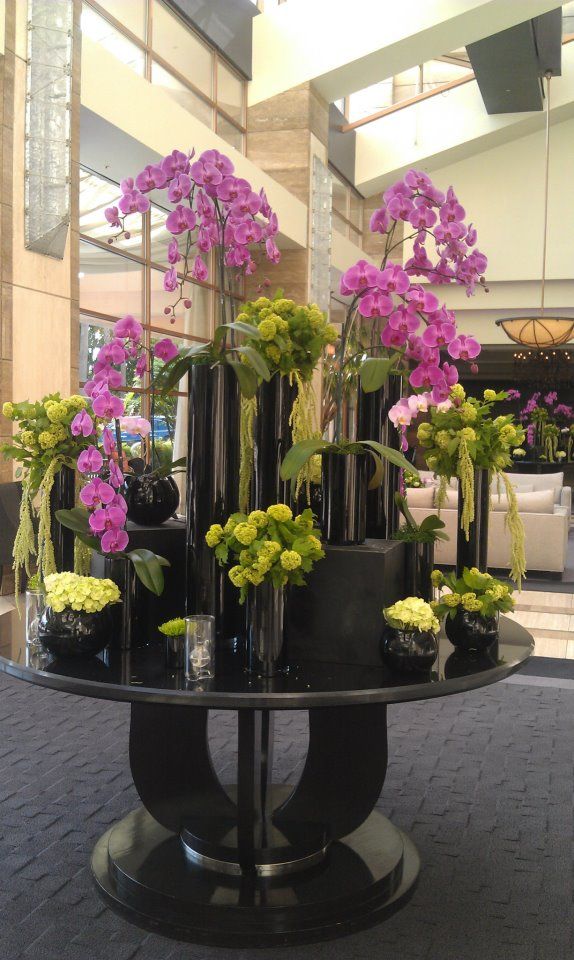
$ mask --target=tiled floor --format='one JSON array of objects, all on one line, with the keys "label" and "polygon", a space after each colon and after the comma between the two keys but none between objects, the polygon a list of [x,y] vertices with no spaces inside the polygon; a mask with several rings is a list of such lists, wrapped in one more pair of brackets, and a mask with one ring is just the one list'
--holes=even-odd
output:
[{"label": "tiled floor", "polygon": [[572,584],[572,593],[552,592],[550,587],[548,592],[531,591],[525,590],[516,595],[516,609],[510,616],[522,624],[533,634],[535,641],[535,655],[541,656],[574,659],[574,584]]}]

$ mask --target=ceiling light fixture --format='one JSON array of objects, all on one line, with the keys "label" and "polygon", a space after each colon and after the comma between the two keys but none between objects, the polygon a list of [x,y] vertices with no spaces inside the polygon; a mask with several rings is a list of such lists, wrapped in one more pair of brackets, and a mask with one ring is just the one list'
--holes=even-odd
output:
[{"label": "ceiling light fixture", "polygon": [[552,74],[549,70],[545,75],[547,84],[546,109],[545,191],[541,291],[541,305],[539,314],[500,319],[495,322],[501,327],[510,339],[521,346],[540,348],[549,348],[567,343],[574,335],[574,319],[545,312],[545,291],[547,248],[548,221],[549,169],[550,135],[550,82]]}]

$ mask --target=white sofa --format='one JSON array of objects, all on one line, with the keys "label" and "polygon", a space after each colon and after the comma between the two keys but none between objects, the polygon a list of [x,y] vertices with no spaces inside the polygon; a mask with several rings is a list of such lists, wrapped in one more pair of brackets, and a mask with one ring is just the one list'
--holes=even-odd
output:
[{"label": "white sofa", "polygon": [[[552,474],[508,474],[517,493],[520,513],[525,528],[525,547],[527,570],[545,572],[560,576],[565,570],[571,509],[571,488],[563,486],[564,476],[563,471]],[[499,502],[495,480],[492,489],[488,544],[488,565],[492,568],[508,569],[510,565],[510,535],[505,526],[505,499]],[[449,541],[438,541],[435,548],[435,560],[437,564],[454,565],[456,561],[457,517],[457,482],[452,480],[447,503],[440,514],[445,524],[445,532],[449,537]],[[418,524],[429,514],[437,512],[435,501],[437,482],[431,472],[419,471],[428,486],[407,491],[407,500],[414,519]]]}]

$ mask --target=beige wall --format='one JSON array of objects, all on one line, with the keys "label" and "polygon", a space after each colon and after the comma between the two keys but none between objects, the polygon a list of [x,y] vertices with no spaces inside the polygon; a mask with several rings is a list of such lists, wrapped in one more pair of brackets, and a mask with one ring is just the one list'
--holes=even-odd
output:
[{"label": "beige wall", "polygon": [[[37,399],[49,392],[59,391],[68,395],[77,387],[77,245],[69,234],[63,261],[27,251],[24,242],[24,137],[26,70],[26,29],[27,3],[23,0],[7,0],[5,50],[3,62],[4,84],[2,143],[4,162],[2,193],[2,399]],[[77,128],[79,116],[78,61],[75,57],[73,142],[77,145]],[[77,168],[71,184],[77,192]],[[77,196],[71,214],[77,220]]]}]

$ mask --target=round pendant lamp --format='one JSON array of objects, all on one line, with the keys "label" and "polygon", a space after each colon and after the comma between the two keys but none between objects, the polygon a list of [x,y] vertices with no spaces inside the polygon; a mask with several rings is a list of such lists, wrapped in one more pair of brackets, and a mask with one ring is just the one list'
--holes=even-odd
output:
[{"label": "round pendant lamp", "polygon": [[574,335],[574,319],[556,315],[551,311],[545,312],[545,291],[548,225],[549,163],[550,133],[550,87],[551,73],[547,72],[545,76],[547,88],[546,105],[546,135],[543,245],[540,312],[535,315],[497,319],[496,324],[502,327],[507,336],[518,345],[532,348],[543,349],[562,345],[568,342]]}]

